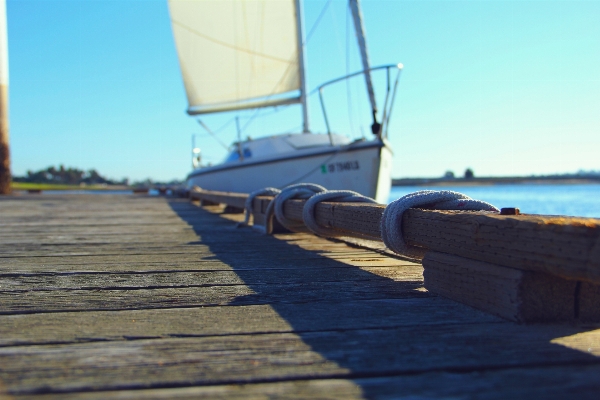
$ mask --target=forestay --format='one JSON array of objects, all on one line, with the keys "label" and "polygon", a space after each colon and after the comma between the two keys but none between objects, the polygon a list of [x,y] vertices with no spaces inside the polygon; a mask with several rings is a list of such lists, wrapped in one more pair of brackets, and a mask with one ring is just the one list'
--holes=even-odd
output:
[{"label": "forestay", "polygon": [[188,113],[195,114],[295,103],[300,101],[300,67],[295,2],[291,0],[281,1],[251,1],[235,0],[201,1],[169,0],[171,21],[189,105]]}]

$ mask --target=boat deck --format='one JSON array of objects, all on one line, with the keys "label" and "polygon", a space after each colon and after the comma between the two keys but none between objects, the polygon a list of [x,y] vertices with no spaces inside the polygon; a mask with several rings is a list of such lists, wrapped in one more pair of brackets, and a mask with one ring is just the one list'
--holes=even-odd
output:
[{"label": "boat deck", "polygon": [[249,228],[236,229],[232,221],[241,215],[218,216],[219,206],[201,208],[186,200],[140,195],[42,195],[0,196],[0,398],[88,399],[237,398],[474,398],[597,398],[600,386],[600,325],[548,324],[526,325],[513,323],[432,294],[424,289],[421,265],[373,251],[298,233],[265,236]]}]

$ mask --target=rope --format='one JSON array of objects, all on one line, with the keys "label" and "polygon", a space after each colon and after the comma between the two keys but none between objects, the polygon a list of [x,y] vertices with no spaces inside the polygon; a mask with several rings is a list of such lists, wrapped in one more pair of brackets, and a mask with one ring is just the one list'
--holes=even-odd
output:
[{"label": "rope", "polygon": [[[353,191],[343,190],[335,190],[329,191],[322,186],[317,184],[304,183],[290,185],[281,190],[270,187],[251,192],[245,202],[245,220],[237,225],[239,227],[248,225],[250,217],[252,213],[253,202],[256,197],[262,195],[271,195],[275,196],[268,206],[266,212],[266,223],[265,230],[267,234],[273,233],[273,215],[287,229],[294,232],[310,232],[327,237],[335,237],[342,236],[343,234],[324,228],[317,224],[315,216],[315,208],[317,204],[324,201],[377,203],[374,199],[369,198]],[[285,201],[290,199],[308,199],[303,208],[303,222],[292,220],[285,217],[283,208]]]},{"label": "rope", "polygon": [[[273,216],[287,229],[294,232],[311,232],[320,236],[331,237],[345,236],[344,234],[321,226],[317,223],[315,213],[317,204],[324,201],[376,203],[376,201],[353,191],[343,190],[333,190],[329,191],[320,185],[308,183],[301,183],[288,186],[281,190],[269,187],[252,192],[248,197],[245,203],[245,221],[237,226],[248,224],[252,209],[254,198],[261,195],[275,195],[266,210],[266,233],[270,235],[273,231]],[[489,203],[471,198],[459,192],[423,190],[406,195],[390,203],[383,212],[381,223],[381,237],[386,246],[396,253],[422,259],[426,249],[407,245],[403,238],[402,225],[402,218],[405,211],[410,208],[419,208],[445,210],[467,210],[499,212],[499,209]],[[285,217],[283,208],[285,201],[292,199],[308,199],[303,208],[302,216],[303,222],[291,220]]]},{"label": "rope", "polygon": [[254,199],[258,196],[263,195],[270,195],[274,196],[280,193],[282,191],[275,188],[269,187],[257,190],[249,194],[249,195],[245,202],[245,217],[244,221],[237,224],[237,227],[247,226],[249,222],[250,217],[252,213],[252,207]]},{"label": "rope", "polygon": [[273,213],[279,222],[287,229],[294,232],[309,232],[305,225],[301,222],[291,220],[285,217],[283,211],[283,206],[285,201],[291,199],[307,199],[317,193],[323,192],[327,190],[323,186],[309,183],[301,183],[288,186],[281,190],[269,204],[266,211],[266,233],[270,235],[273,231]]},{"label": "rope", "polygon": [[389,204],[384,211],[381,223],[381,236],[386,246],[396,253],[418,258],[422,258],[426,250],[416,247],[407,245],[404,240],[402,230],[402,217],[404,212],[410,208],[419,208],[445,210],[463,210],[488,211],[499,212],[498,208],[486,202],[472,199],[465,195],[457,192],[449,191],[442,191],[424,190],[409,194],[398,199]]},{"label": "rope", "polygon": [[322,227],[317,222],[315,216],[315,208],[317,204],[324,201],[345,202],[353,202],[378,203],[373,199],[362,195],[356,192],[347,190],[331,190],[313,195],[305,204],[303,208],[303,220],[308,230],[318,235],[326,237],[331,237],[348,236],[346,234]]}]

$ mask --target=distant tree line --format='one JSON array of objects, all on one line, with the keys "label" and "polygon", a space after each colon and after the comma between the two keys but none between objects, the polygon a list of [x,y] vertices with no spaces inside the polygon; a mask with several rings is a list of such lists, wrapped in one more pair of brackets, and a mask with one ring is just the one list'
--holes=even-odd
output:
[{"label": "distant tree line", "polygon": [[552,174],[546,175],[512,176],[508,176],[500,177],[496,176],[488,177],[476,177],[472,168],[467,168],[462,177],[457,177],[453,171],[447,170],[440,178],[406,178],[392,179],[392,185],[397,186],[429,185],[443,182],[444,183],[453,182],[458,183],[466,181],[495,184],[500,183],[520,183],[534,181],[538,182],[543,181],[554,182],[552,181],[577,180],[585,182],[600,182],[600,170],[580,170],[575,173]]},{"label": "distant tree line", "polygon": [[76,185],[81,184],[86,184],[90,185],[99,184],[128,184],[127,179],[123,179],[122,181],[115,181],[104,177],[94,169],[86,171],[80,170],[76,168],[65,168],[62,164],[57,168],[51,166],[45,169],[35,172],[28,170],[26,176],[20,177],[12,177],[15,182],[45,183],[68,184]]},{"label": "distant tree line", "polygon": [[[523,176],[530,178],[565,179],[574,178],[572,179],[583,178],[591,178],[595,179],[600,177],[600,171],[594,170],[580,170],[575,173],[552,174],[544,175],[537,175]],[[464,173],[463,176],[464,179],[474,179],[475,175],[472,168],[467,168]],[[449,180],[457,178],[453,171],[447,170],[444,174],[441,179]]]},{"label": "distant tree line", "polygon": [[[467,168],[464,173],[464,179],[470,179],[474,178],[474,173],[472,169],[471,168]],[[443,179],[455,179],[456,177],[453,171],[449,170],[445,172],[443,176]]]}]

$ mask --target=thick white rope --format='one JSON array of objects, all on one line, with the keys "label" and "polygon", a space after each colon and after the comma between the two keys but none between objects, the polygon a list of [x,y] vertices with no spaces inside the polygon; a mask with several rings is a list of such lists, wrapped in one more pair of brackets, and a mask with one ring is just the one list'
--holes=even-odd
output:
[{"label": "thick white rope", "polygon": [[284,216],[283,208],[285,200],[294,199],[307,199],[317,193],[323,192],[327,190],[323,186],[309,183],[300,183],[298,184],[290,185],[281,190],[269,204],[266,211],[266,233],[270,235],[273,231],[273,213],[278,221],[287,229],[294,232],[308,232],[308,230],[302,222],[291,220]]},{"label": "thick white rope", "polygon": [[418,208],[446,210],[464,210],[487,211],[499,212],[498,208],[486,202],[472,199],[465,195],[457,192],[449,191],[440,191],[424,190],[409,194],[398,199],[389,204],[384,211],[381,222],[381,236],[386,246],[396,253],[418,258],[424,257],[425,250],[421,248],[407,245],[404,240],[402,230],[402,217],[404,212],[411,207]]},{"label": "thick white rope", "polygon": [[356,192],[347,190],[330,190],[316,194],[310,197],[303,207],[303,220],[308,230],[315,234],[326,237],[331,237],[348,236],[348,234],[323,227],[317,223],[315,213],[317,204],[324,201],[343,202],[353,202],[378,203],[373,199],[362,195]]},{"label": "thick white rope", "polygon": [[270,187],[265,187],[267,188],[260,189],[250,193],[248,197],[245,202],[245,217],[244,221],[237,224],[237,227],[247,226],[249,222],[250,217],[252,213],[253,201],[258,196],[265,195],[269,195],[274,196],[280,193],[282,191],[276,188]]}]

